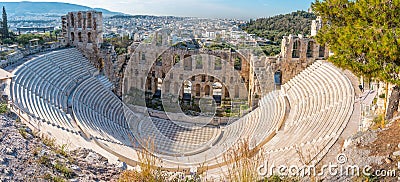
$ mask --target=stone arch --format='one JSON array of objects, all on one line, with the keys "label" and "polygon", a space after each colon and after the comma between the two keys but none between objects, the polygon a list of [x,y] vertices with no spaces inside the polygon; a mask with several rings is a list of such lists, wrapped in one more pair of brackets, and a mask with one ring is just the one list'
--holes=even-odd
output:
[{"label": "stone arch", "polygon": [[300,40],[296,39],[295,41],[294,39],[292,50],[292,58],[300,58]]}]

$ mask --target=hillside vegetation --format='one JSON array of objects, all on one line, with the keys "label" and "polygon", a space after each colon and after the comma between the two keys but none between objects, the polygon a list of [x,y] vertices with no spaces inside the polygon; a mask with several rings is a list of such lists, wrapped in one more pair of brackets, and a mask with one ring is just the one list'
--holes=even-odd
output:
[{"label": "hillside vegetation", "polygon": [[289,14],[281,15],[265,18],[261,18],[256,20],[252,20],[246,25],[241,28],[251,34],[255,34],[257,36],[261,37],[266,38],[274,42],[280,42],[283,36],[291,34],[296,34],[294,35],[301,34],[306,35],[310,34],[311,28],[311,22],[317,17],[313,13],[309,13],[305,11],[296,11],[298,12],[293,12]]},{"label": "hillside vegetation", "polygon": [[271,41],[269,45],[261,46],[263,49],[265,54],[270,56],[278,54],[280,51],[280,42],[283,36],[291,34],[297,35],[298,34],[309,35],[311,30],[311,23],[316,17],[313,13],[309,13],[305,11],[298,11],[283,15],[279,15],[266,18],[260,18],[256,20],[251,20],[245,25],[241,27],[245,31],[250,34],[255,34],[256,36],[268,39]]}]

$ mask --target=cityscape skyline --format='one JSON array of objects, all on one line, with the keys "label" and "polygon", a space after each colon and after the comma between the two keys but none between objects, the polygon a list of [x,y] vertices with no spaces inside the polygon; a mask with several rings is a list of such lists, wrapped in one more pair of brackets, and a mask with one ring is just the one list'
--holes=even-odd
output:
[{"label": "cityscape skyline", "polygon": [[[193,0],[189,1],[179,0],[150,0],[146,1],[132,0],[119,0],[115,1],[99,0],[96,1],[92,0],[85,1],[75,0],[65,1],[67,0],[31,0],[28,2],[60,2],[87,6],[93,8],[100,8],[132,15],[144,15],[167,16],[195,17],[204,18],[218,18],[241,19],[246,20],[272,16],[280,14],[284,14],[299,10],[307,10],[314,0],[300,0],[296,1],[284,0],[254,0],[250,2],[243,0],[232,1],[224,0]],[[3,0],[3,2],[21,2],[23,1],[9,0]]]}]

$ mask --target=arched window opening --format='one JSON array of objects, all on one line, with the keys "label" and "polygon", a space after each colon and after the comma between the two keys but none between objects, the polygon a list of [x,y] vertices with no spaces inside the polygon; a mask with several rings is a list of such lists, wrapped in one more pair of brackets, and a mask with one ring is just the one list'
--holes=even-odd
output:
[{"label": "arched window opening", "polygon": [[299,40],[295,40],[293,44],[292,54],[292,58],[299,58],[300,56],[300,42]]},{"label": "arched window opening", "polygon": [[239,98],[240,94],[239,96],[239,86],[237,85],[235,85],[234,90],[234,94],[235,98]]},{"label": "arched window opening", "polygon": [[185,55],[184,62],[184,70],[188,71],[192,71],[192,61],[191,57],[186,57]]},{"label": "arched window opening", "polygon": [[71,32],[71,41],[74,42],[75,41],[75,37],[74,32]]},{"label": "arched window opening", "polygon": [[308,58],[313,57],[314,47],[314,43],[315,42],[311,41],[309,43],[308,41],[307,52],[307,56]]},{"label": "arched window opening", "polygon": [[75,27],[75,23],[74,14],[70,13],[72,14],[70,14],[71,22],[72,27]]},{"label": "arched window opening", "polygon": [[204,89],[205,93],[205,96],[210,96],[210,90],[211,90],[209,85],[206,85]]},{"label": "arched window opening", "polygon": [[161,78],[155,78],[155,86],[156,90],[155,91],[154,98],[161,98],[162,86],[163,81],[162,80]]},{"label": "arched window opening", "polygon": [[174,56],[174,64],[178,64],[180,61],[180,56],[176,54]]},{"label": "arched window opening", "polygon": [[196,84],[195,89],[196,96],[200,96],[201,94],[201,88],[200,84]]},{"label": "arched window opening", "polygon": [[237,70],[241,70],[242,65],[242,61],[240,57],[236,57],[234,63],[234,69]]},{"label": "arched window opening", "polygon": [[88,43],[92,43],[92,35],[90,31],[88,34]]},{"label": "arched window opening", "polygon": [[324,58],[325,56],[325,46],[321,45],[319,47],[319,56],[320,58]]},{"label": "arched window opening", "polygon": [[92,15],[93,14],[89,13],[87,15],[87,28],[92,28]]},{"label": "arched window opening", "polygon": [[183,99],[186,100],[191,100],[192,84],[190,81],[186,80],[185,80],[183,84],[184,91],[183,95]]},{"label": "arched window opening", "polygon": [[203,69],[203,64],[202,57],[201,56],[197,56],[196,59],[196,69]]},{"label": "arched window opening", "polygon": [[162,66],[163,61],[161,56],[157,58],[156,62],[156,66]]},{"label": "arched window opening", "polygon": [[222,68],[222,63],[221,58],[217,58],[215,59],[214,70],[221,70]]},{"label": "arched window opening", "polygon": [[275,85],[281,85],[282,83],[282,77],[281,70],[279,70],[275,72],[274,75],[274,79]]},{"label": "arched window opening", "polygon": [[214,82],[212,86],[213,90],[212,89],[213,93],[213,99],[215,100],[218,105],[220,105],[222,100],[222,87],[223,87],[221,83],[219,82],[215,82],[215,84]]},{"label": "arched window opening", "polygon": [[78,14],[78,28],[82,28],[82,14],[80,11]]},{"label": "arched window opening", "polygon": [[80,31],[78,34],[78,38],[79,42],[82,42],[82,33]]}]

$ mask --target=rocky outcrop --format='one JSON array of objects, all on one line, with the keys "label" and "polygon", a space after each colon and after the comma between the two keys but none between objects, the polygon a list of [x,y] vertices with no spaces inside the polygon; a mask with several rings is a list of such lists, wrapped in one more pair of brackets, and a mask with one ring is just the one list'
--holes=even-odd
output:
[{"label": "rocky outcrop", "polygon": [[51,139],[42,139],[38,137],[27,127],[16,121],[4,116],[0,116],[0,181],[53,181],[57,180],[80,181],[115,181],[118,177],[121,171],[116,165],[110,164],[106,158],[91,150],[85,149],[77,149],[69,152],[67,146],[55,146]]}]

